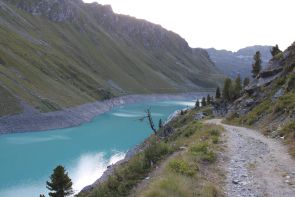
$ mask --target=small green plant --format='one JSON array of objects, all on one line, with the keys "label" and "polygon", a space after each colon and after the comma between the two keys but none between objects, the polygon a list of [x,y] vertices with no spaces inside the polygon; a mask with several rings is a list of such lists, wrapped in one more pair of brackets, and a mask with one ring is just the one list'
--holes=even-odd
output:
[{"label": "small green plant", "polygon": [[211,136],[220,136],[220,133],[217,129],[213,128],[212,130],[211,128],[209,132]]},{"label": "small green plant", "polygon": [[208,152],[208,144],[205,142],[201,143],[199,143],[194,145],[194,146],[190,148],[190,151],[194,154],[200,153],[200,152],[204,153]]},{"label": "small green plant", "polygon": [[194,176],[196,172],[197,168],[188,164],[189,163],[181,159],[175,159],[169,162],[169,169],[174,172],[180,174],[187,176]]},{"label": "small green plant", "polygon": [[216,144],[219,142],[219,137],[217,136],[212,136],[212,141],[215,145]]},{"label": "small green plant", "polygon": [[208,143],[204,142],[203,143],[197,144],[192,147],[191,147],[190,151],[191,151],[193,155],[197,156],[197,158],[205,162],[211,163],[215,161],[216,159],[216,155],[213,151],[209,151],[208,147]]},{"label": "small green plant", "polygon": [[150,164],[151,165],[159,160],[165,155],[167,155],[170,151],[170,147],[165,143],[161,141],[157,141],[156,139],[152,139],[150,143],[149,147],[144,150],[144,155],[146,162]]}]

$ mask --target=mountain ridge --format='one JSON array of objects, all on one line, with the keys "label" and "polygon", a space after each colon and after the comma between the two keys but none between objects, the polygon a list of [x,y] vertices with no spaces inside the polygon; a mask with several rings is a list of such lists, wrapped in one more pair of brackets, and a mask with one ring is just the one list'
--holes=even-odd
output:
[{"label": "mountain ridge", "polygon": [[[20,102],[24,102],[42,112],[55,111],[64,108],[102,100],[117,96],[131,94],[170,93],[190,92],[213,88],[222,80],[223,76],[208,57],[205,51],[191,49],[186,41],[178,35],[157,25],[136,18],[114,13],[110,6],[103,6],[96,3],[86,4],[79,0],[57,0],[53,1],[43,0],[2,0],[0,4],[0,23],[3,28],[0,31],[0,58],[1,62],[0,71],[0,76],[1,91],[7,95],[1,105],[9,109],[1,115],[7,115],[21,112]],[[14,100],[14,104],[6,105],[10,100]]]},{"label": "mountain ridge", "polygon": [[251,76],[251,66],[253,62],[253,56],[257,50],[261,52],[262,66],[265,67],[268,62],[271,58],[271,52],[270,54],[271,46],[263,45],[253,45],[255,46],[251,46],[239,49],[238,51],[234,52],[228,50],[222,49],[224,50],[219,50],[212,48],[210,48],[206,49],[209,54],[210,57],[218,68],[221,71],[226,75],[235,78],[237,74],[239,74],[243,77],[247,77]]}]

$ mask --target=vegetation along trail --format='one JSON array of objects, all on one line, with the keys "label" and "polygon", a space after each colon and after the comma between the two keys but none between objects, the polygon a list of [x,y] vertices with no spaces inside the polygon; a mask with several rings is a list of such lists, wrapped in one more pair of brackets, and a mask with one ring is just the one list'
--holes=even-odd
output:
[{"label": "vegetation along trail", "polygon": [[288,153],[286,147],[281,144],[278,140],[268,138],[264,136],[257,131],[241,127],[233,126],[222,124],[220,119],[207,120],[207,122],[223,125],[226,131],[226,139],[228,160],[224,166],[227,173],[226,188],[226,192],[227,196],[240,196],[247,197],[251,196],[288,197],[294,197],[295,191],[295,161]]}]

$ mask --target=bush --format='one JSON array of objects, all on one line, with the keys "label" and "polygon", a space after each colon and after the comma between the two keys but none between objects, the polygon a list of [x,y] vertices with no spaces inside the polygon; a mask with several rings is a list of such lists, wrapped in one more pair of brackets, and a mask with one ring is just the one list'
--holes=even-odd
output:
[{"label": "bush", "polygon": [[283,52],[280,52],[276,54],[273,58],[276,60],[280,60],[284,58],[284,56]]},{"label": "bush", "polygon": [[219,142],[219,136],[212,136],[212,141],[215,145],[216,144]]},{"label": "bush", "polygon": [[195,133],[197,129],[198,130],[200,128],[200,124],[198,122],[194,121],[193,123],[188,125],[184,130],[183,132],[183,136],[188,137],[189,137]]},{"label": "bush", "polygon": [[160,160],[163,156],[168,154],[170,151],[171,150],[169,146],[165,143],[161,141],[159,142],[158,143],[156,139],[152,139],[154,140],[151,140],[151,145],[150,143],[149,147],[144,150],[144,155],[145,159],[148,164],[149,165],[154,163]]},{"label": "bush", "polygon": [[197,158],[205,162],[207,162],[211,163],[215,161],[216,159],[216,155],[213,151],[209,151],[208,148],[208,144],[206,143],[199,143],[201,144],[197,144],[192,147],[191,147],[190,151],[191,151],[193,155],[197,156]]},{"label": "bush", "polygon": [[220,132],[216,129],[212,128],[214,129],[210,129],[209,132],[211,136],[220,136]]},{"label": "bush", "polygon": [[189,163],[181,159],[175,159],[169,162],[169,166],[170,170],[176,173],[181,174],[187,176],[194,176],[196,172],[199,169],[196,167],[192,166],[188,164]]},{"label": "bush", "polygon": [[194,154],[202,152],[204,153],[208,152],[208,144],[205,142],[197,144],[195,144],[192,148],[191,146],[190,151]]}]

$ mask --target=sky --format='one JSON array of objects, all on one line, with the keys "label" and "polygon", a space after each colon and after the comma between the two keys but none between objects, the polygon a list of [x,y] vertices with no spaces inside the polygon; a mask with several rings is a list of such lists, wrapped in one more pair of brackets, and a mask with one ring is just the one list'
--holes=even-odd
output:
[{"label": "sky", "polygon": [[292,44],[295,40],[294,10],[295,4],[295,0],[84,0],[84,2],[97,2],[101,4],[108,4],[112,6],[114,12],[128,15],[147,20],[154,23],[158,24],[167,29],[176,32],[186,40],[191,47],[225,49],[235,51],[246,46],[259,45],[273,45],[277,44],[283,50]]}]

